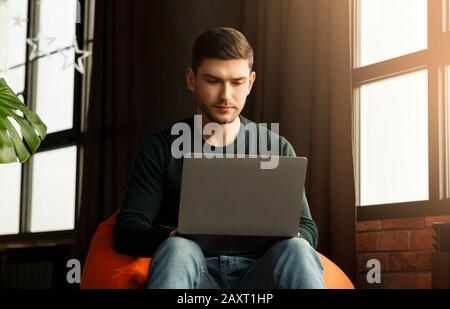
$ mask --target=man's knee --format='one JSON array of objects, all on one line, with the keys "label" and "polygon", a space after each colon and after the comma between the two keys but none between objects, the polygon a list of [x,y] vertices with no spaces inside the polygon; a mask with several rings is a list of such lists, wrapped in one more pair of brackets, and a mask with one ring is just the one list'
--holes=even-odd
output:
[{"label": "man's knee", "polygon": [[308,269],[314,269],[314,265],[318,269],[323,270],[323,266],[318,255],[316,251],[305,239],[299,238],[291,238],[278,242],[274,247],[272,253],[272,258],[276,260],[276,265],[283,265],[283,268],[290,266],[296,268],[302,267]]},{"label": "man's knee", "polygon": [[315,255],[316,253],[315,249],[303,238],[290,238],[285,240],[279,241],[273,248],[276,254],[285,254],[299,256],[311,255]]},{"label": "man's knee", "polygon": [[283,240],[278,243],[283,249],[302,250],[309,250],[313,249],[310,245],[305,239],[301,238],[288,238],[290,239]]},{"label": "man's knee", "polygon": [[176,236],[167,239],[163,242],[153,256],[150,266],[149,275],[149,281],[148,286],[154,287],[191,288],[197,285],[201,274],[203,273],[206,267],[203,253],[199,246],[194,241]]},{"label": "man's knee", "polygon": [[170,237],[163,242],[160,247],[160,249],[165,251],[169,251],[172,253],[177,253],[181,254],[185,256],[189,256],[201,254],[202,256],[202,252],[200,248],[197,243],[191,240],[182,237],[174,236],[175,237]]}]

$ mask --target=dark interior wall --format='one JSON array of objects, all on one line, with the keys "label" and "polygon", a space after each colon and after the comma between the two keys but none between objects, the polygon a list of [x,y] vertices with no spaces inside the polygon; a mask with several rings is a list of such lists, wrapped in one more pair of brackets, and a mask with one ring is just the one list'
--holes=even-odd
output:
[{"label": "dark interior wall", "polygon": [[[136,130],[142,136],[138,136],[138,140],[142,140],[145,135],[167,125],[172,121],[182,119],[192,114],[195,110],[195,105],[193,97],[186,87],[185,78],[185,69],[190,65],[192,44],[196,37],[207,28],[215,26],[226,26],[241,29],[244,9],[244,1],[238,0],[231,0],[227,1],[215,0],[179,1],[175,0],[152,2],[145,0],[134,1],[136,15],[132,19],[133,69],[132,77],[134,81],[134,98],[138,103],[138,122],[141,127]],[[136,55],[148,55],[140,58]]]}]

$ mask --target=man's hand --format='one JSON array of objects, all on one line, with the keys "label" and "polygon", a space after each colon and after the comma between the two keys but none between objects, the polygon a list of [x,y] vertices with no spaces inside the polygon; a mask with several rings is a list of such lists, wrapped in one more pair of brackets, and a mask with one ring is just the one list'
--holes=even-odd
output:
[{"label": "man's hand", "polygon": [[176,229],[172,231],[171,231],[169,235],[169,237],[172,237],[177,235],[177,229]]}]

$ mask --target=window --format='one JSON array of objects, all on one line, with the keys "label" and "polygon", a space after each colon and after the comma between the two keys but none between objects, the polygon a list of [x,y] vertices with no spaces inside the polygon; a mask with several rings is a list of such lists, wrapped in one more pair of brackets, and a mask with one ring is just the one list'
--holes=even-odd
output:
[{"label": "window", "polygon": [[54,230],[69,230],[74,228],[76,193],[75,195],[76,183],[76,178],[77,146],[70,146],[37,153],[34,157],[33,164],[31,211],[31,218],[30,231],[34,232]]},{"label": "window", "polygon": [[6,0],[0,2],[0,75],[29,107],[35,111],[48,126],[47,136],[36,153],[24,164],[0,165],[0,239],[34,239],[45,235],[45,238],[67,237],[76,229],[79,198],[81,157],[84,120],[90,65],[91,45],[86,38],[92,37],[94,1],[60,0]]},{"label": "window", "polygon": [[1,212],[0,221],[0,234],[15,234],[19,232],[20,212],[20,193],[21,169],[19,164],[9,164],[7,165],[0,165],[0,188],[1,192],[0,197],[0,208]]},{"label": "window", "polygon": [[411,73],[402,75],[363,85],[360,89],[360,158],[361,165],[360,178],[361,193],[360,204],[364,205],[423,200],[428,200],[428,133],[427,88],[427,70],[421,70]]},{"label": "window", "polygon": [[449,14],[450,0],[353,0],[352,35],[353,57],[352,82],[353,87],[355,164],[356,195],[358,220],[379,219],[389,217],[414,216],[450,213],[450,174],[449,159],[450,153],[449,104],[448,89],[450,85],[450,33]]},{"label": "window", "polygon": [[359,65],[364,66],[422,50],[427,49],[427,0],[393,0],[389,1],[383,0],[360,0],[359,3],[360,28],[359,26],[360,39],[359,44],[360,58]]}]

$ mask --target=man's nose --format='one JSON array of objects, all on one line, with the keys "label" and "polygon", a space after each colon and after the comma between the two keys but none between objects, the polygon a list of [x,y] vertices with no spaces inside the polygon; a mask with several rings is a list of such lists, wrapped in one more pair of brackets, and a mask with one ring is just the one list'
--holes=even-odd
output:
[{"label": "man's nose", "polygon": [[231,99],[231,95],[232,87],[228,83],[224,83],[223,87],[222,88],[221,95],[221,99],[223,100],[227,100]]}]

